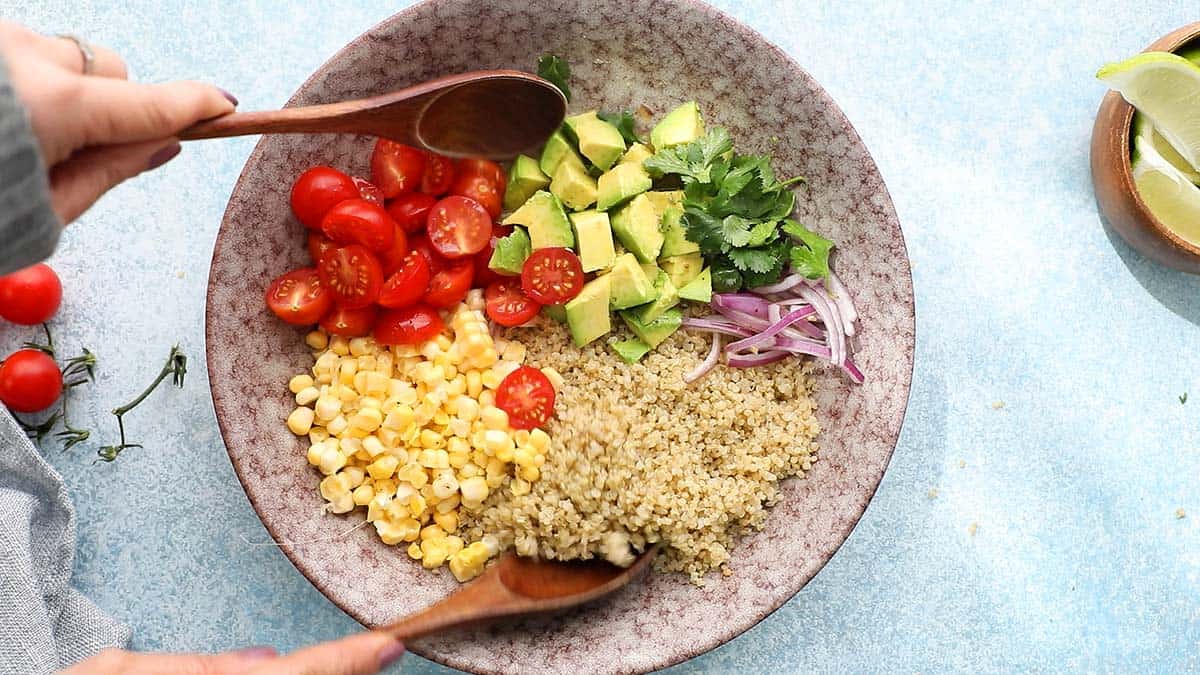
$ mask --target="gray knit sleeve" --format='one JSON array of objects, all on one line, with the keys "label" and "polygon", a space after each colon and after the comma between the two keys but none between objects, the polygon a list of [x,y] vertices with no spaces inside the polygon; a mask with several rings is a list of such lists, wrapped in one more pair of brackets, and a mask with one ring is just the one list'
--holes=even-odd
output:
[{"label": "gray knit sleeve", "polygon": [[50,207],[47,175],[25,111],[12,88],[4,62],[0,58],[0,276],[46,259],[53,252],[63,226]]}]

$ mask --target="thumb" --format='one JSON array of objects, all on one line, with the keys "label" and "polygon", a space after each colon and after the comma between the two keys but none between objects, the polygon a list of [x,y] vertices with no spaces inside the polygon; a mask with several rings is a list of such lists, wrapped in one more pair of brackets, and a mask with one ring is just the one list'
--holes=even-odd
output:
[{"label": "thumb", "polygon": [[404,652],[403,645],[387,634],[379,632],[367,632],[353,635],[340,640],[324,643],[293,652],[285,656],[266,662],[248,672],[252,675],[370,675],[394,663]]},{"label": "thumb", "polygon": [[103,194],[121,182],[142,172],[162,165],[178,154],[182,148],[176,139],[160,139],[158,140],[120,145],[91,148],[76,153],[53,168],[50,173],[51,206],[64,224],[74,220],[85,211]]}]

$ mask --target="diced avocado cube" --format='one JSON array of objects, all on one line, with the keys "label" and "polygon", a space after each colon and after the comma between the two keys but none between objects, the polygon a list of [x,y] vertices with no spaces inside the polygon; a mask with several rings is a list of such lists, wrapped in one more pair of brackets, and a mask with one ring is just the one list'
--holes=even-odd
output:
[{"label": "diced avocado cube", "polygon": [[648,190],[652,184],[651,178],[640,163],[621,163],[601,175],[598,180],[597,204],[596,208],[600,210],[607,210],[628,201],[637,195]]},{"label": "diced avocado cube", "polygon": [[627,310],[619,313],[622,319],[634,334],[651,348],[655,348],[681,327],[682,319],[682,311],[678,308],[671,308],[649,323],[644,323],[638,319],[635,312]]},{"label": "diced avocado cube", "polygon": [[610,304],[612,309],[617,310],[636,306],[652,301],[655,297],[655,291],[653,283],[638,263],[636,257],[630,252],[617,257],[610,271],[603,277],[611,279]]},{"label": "diced avocado cube", "polygon": [[654,285],[657,298],[651,302],[630,310],[642,324],[647,324],[655,320],[667,310],[679,303],[679,295],[677,290],[670,280],[668,275],[662,270],[655,268],[656,275]]},{"label": "diced avocado cube", "polygon": [[665,238],[659,228],[659,217],[650,199],[643,193],[635,197],[627,204],[612,214],[611,221],[613,232],[625,248],[635,254],[641,262],[653,262],[658,256]]},{"label": "diced avocado cube", "polygon": [[616,341],[610,344],[611,348],[626,362],[632,364],[637,362],[651,350],[651,347],[636,337],[631,339]]},{"label": "diced avocado cube", "polygon": [[650,200],[654,207],[656,212],[660,217],[671,207],[682,208],[684,196],[683,190],[671,190],[669,191],[651,191],[646,193],[646,197]]},{"label": "diced avocado cube", "polygon": [[496,246],[488,263],[489,268],[499,273],[511,275],[520,275],[525,261],[531,253],[531,245],[530,238],[523,227],[514,227],[512,233],[498,240]]},{"label": "diced avocado cube", "polygon": [[576,346],[581,347],[609,332],[611,328],[611,319],[609,311],[610,291],[610,276],[606,275],[595,279],[587,283],[576,297],[566,303],[565,308],[566,320]]},{"label": "diced avocado cube", "polygon": [[567,316],[565,308],[565,305],[542,305],[542,314],[552,319],[561,323],[567,323]]},{"label": "diced avocado cube", "polygon": [[545,191],[538,191],[517,210],[501,222],[506,225],[523,225],[528,228],[532,249],[552,247],[573,247],[574,241],[571,227],[562,205],[554,195]]},{"label": "diced avocado cube", "polygon": [[657,275],[661,271],[656,263],[639,263],[639,265],[648,278],[653,282],[657,279]]},{"label": "diced avocado cube", "polygon": [[712,296],[711,269],[705,268],[695,279],[678,289],[678,294],[680,298],[697,302],[706,303],[711,302]]},{"label": "diced avocado cube", "polygon": [[569,218],[574,228],[581,265],[584,272],[596,271],[611,267],[615,259],[615,254],[611,228],[607,212],[599,211],[586,211],[570,214]]},{"label": "diced avocado cube", "polygon": [[692,142],[705,134],[705,126],[698,107],[695,101],[689,101],[679,106],[667,114],[653,129],[650,137],[651,143],[656,150],[661,150],[672,146]]},{"label": "diced avocado cube", "polygon": [[550,185],[550,191],[559,198],[564,205],[576,211],[585,209],[595,203],[597,195],[597,182],[580,166],[570,162],[562,162],[555,173]]},{"label": "diced avocado cube", "polygon": [[514,161],[509,174],[504,197],[503,206],[506,211],[512,211],[518,208],[536,192],[549,186],[550,178],[542,172],[537,161],[525,155],[519,155]]},{"label": "diced avocado cube", "polygon": [[643,161],[653,155],[652,150],[647,145],[640,143],[633,143],[628,149],[619,161],[620,164],[629,163],[634,163],[641,166]]},{"label": "diced avocado cube", "polygon": [[699,252],[699,245],[686,238],[686,230],[682,222],[683,210],[677,207],[667,207],[660,225],[664,238],[663,245],[660,252],[660,256],[667,257],[682,255],[690,253]]},{"label": "diced avocado cube", "polygon": [[660,259],[658,264],[669,276],[673,284],[678,288],[682,289],[699,275],[704,267],[704,260],[698,252]]},{"label": "diced avocado cube", "polygon": [[566,118],[565,124],[576,136],[580,153],[601,170],[608,170],[620,157],[625,151],[624,138],[615,126],[599,118],[596,111],[592,111]]},{"label": "diced avocado cube", "polygon": [[570,141],[560,129],[553,134],[544,145],[539,162],[539,168],[545,176],[552,177],[560,164],[564,161],[572,161],[582,167],[583,162]]}]

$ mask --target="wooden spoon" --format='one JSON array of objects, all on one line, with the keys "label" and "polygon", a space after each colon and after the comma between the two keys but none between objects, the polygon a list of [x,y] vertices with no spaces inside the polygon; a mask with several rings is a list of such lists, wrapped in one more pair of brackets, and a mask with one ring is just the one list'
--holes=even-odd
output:
[{"label": "wooden spoon", "polygon": [[408,640],[444,630],[496,619],[562,610],[603,597],[626,585],[646,570],[658,550],[655,546],[642,553],[629,568],[620,568],[600,560],[569,562],[538,560],[507,553],[477,579],[436,604],[379,629],[402,641]]},{"label": "wooden spoon", "polygon": [[185,140],[269,133],[349,133],[374,135],[425,148],[450,157],[482,157],[505,160],[544,142],[563,122],[567,103],[561,92],[546,80],[519,71],[491,70],[452,75],[375,97],[328,104],[287,108],[278,111],[236,112],[196,124],[179,135]]}]

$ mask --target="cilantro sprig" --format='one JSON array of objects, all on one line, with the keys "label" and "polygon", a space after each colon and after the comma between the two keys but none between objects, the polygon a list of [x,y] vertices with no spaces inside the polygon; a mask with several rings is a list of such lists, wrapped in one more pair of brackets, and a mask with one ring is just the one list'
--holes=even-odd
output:
[{"label": "cilantro sprig", "polygon": [[570,67],[566,60],[556,55],[546,54],[539,58],[537,65],[537,75],[550,82],[560,89],[567,101],[571,102],[571,93],[568,83],[570,76]]},{"label": "cilantro sprig", "polygon": [[788,188],[804,179],[800,177],[779,181],[766,155],[737,155],[727,129],[716,127],[695,141],[659,151],[644,162],[644,166],[655,179],[677,176],[684,188],[684,212],[682,220],[687,238],[697,244],[719,278],[723,291],[776,283],[787,269],[814,279],[826,279],[829,273],[828,256],[834,244],[788,218],[795,206],[795,194]]}]

